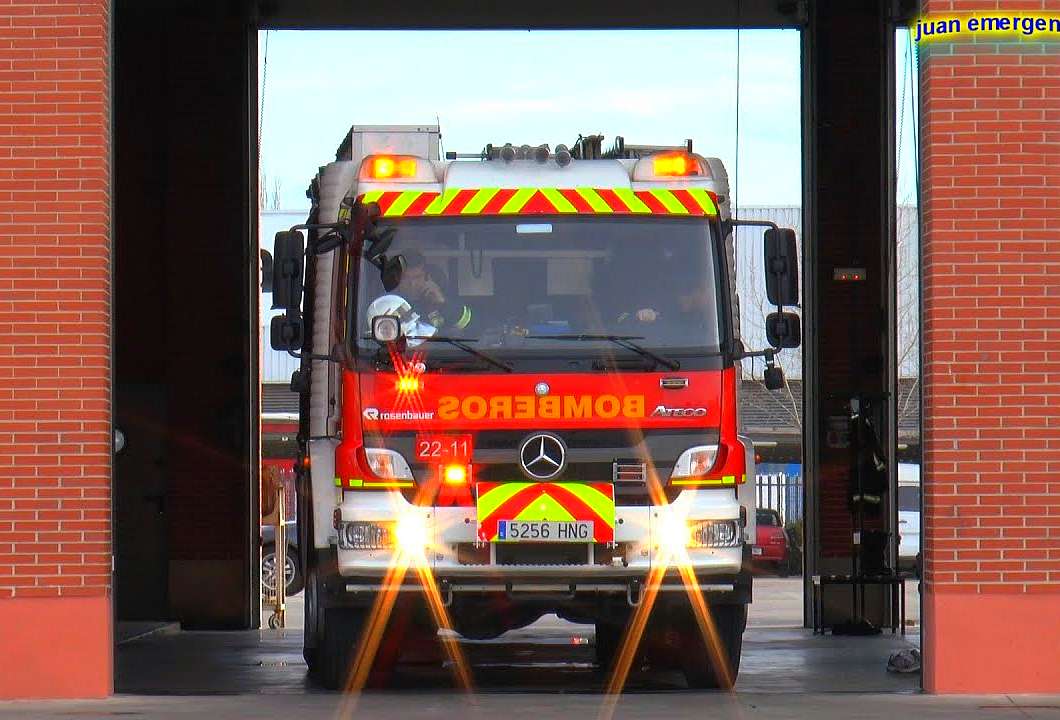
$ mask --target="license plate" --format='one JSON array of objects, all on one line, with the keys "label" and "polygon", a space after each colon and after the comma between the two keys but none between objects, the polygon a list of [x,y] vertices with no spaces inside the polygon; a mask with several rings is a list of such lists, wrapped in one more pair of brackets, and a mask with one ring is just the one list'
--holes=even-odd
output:
[{"label": "license plate", "polygon": [[593,541],[594,535],[594,521],[530,521],[500,520],[498,522],[496,542],[542,542],[565,543],[589,543]]},{"label": "license plate", "polygon": [[476,482],[476,499],[479,541],[488,542],[582,542],[609,543],[614,541],[615,515],[614,489],[612,483],[544,482],[528,482],[522,481],[494,482]]},{"label": "license plate", "polygon": [[763,551],[761,547],[752,547],[752,555],[755,556],[761,556]]},{"label": "license plate", "polygon": [[446,435],[420,433],[416,435],[415,450],[415,457],[422,462],[469,462],[472,456],[473,446],[472,436],[468,434]]}]

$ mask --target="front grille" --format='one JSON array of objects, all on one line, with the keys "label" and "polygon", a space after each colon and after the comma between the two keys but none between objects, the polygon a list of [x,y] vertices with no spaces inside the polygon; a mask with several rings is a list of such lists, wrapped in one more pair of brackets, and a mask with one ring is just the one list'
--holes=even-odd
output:
[{"label": "front grille", "polygon": [[462,565],[488,565],[490,562],[490,546],[487,544],[475,543],[461,543],[457,545],[457,561]]},{"label": "front grille", "polygon": [[[613,545],[600,543],[592,544],[562,543],[493,543],[496,565],[511,566],[550,565],[569,566],[602,565],[609,566],[624,557],[627,550],[627,543],[620,543]],[[457,559],[463,565],[485,565],[490,563],[490,544],[462,543],[457,546]]]},{"label": "front grille", "polygon": [[612,471],[613,481],[617,483],[623,483],[627,482],[636,483],[644,483],[647,477],[647,463],[634,460],[616,460],[613,464]]},{"label": "front grille", "polygon": [[496,565],[584,565],[589,564],[589,546],[582,544],[567,544],[536,543],[532,544],[499,544],[495,545]]}]

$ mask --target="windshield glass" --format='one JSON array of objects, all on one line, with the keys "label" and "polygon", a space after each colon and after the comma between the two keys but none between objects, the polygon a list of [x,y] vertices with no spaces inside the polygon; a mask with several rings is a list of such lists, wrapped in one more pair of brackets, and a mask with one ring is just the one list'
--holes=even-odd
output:
[{"label": "windshield glass", "polygon": [[[600,355],[605,348],[609,354],[638,356],[605,336],[620,336],[671,358],[719,351],[718,291],[715,281],[714,241],[710,223],[700,219],[576,217],[558,218],[521,216],[509,218],[406,220],[394,224],[396,231],[387,256],[403,255],[406,267],[396,288],[389,293],[384,290],[377,267],[361,259],[355,336],[361,351],[375,352],[379,345],[370,339],[371,319],[376,314],[399,314],[404,335],[412,337],[467,338],[475,349],[512,360],[541,354]],[[429,357],[456,357],[463,352],[450,343],[412,340],[408,344]]]}]

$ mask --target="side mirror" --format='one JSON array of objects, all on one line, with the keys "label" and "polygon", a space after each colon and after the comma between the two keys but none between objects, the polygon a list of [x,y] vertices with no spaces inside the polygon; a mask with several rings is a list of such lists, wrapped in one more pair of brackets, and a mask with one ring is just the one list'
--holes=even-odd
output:
[{"label": "side mirror", "polygon": [[764,266],[766,277],[767,296],[771,304],[778,306],[797,305],[799,300],[798,281],[798,255],[794,230],[785,228],[781,229],[770,228],[764,232]]},{"label": "side mirror", "polygon": [[797,348],[801,343],[801,323],[798,314],[787,312],[774,312],[767,316],[765,325],[767,340],[770,346],[774,348]]},{"label": "side mirror", "polygon": [[377,233],[374,233],[367,238],[367,246],[364,252],[366,259],[374,265],[379,266],[386,252],[392,243],[393,237],[396,232],[396,228],[392,227],[387,227]]},{"label": "side mirror", "polygon": [[333,251],[345,243],[345,238],[343,234],[338,231],[331,231],[314,244],[313,251],[315,255],[322,255]]},{"label": "side mirror", "polygon": [[284,351],[296,351],[302,348],[304,341],[304,325],[300,316],[296,312],[293,316],[286,314],[272,318],[270,329],[270,344],[275,350]]},{"label": "side mirror", "polygon": [[264,249],[260,249],[261,275],[261,292],[272,292],[273,286],[273,280],[274,268],[273,257],[271,253]]},{"label": "side mirror", "polygon": [[281,231],[275,235],[272,290],[274,309],[285,309],[289,311],[296,311],[300,308],[303,289],[305,242],[302,233],[298,231]]},{"label": "side mirror", "polygon": [[402,254],[385,260],[382,264],[381,271],[381,278],[384,289],[388,292],[393,291],[400,283],[405,266],[405,259]]},{"label": "side mirror", "polygon": [[767,390],[778,390],[784,387],[784,377],[783,370],[779,367],[769,367],[764,370],[763,383]]}]

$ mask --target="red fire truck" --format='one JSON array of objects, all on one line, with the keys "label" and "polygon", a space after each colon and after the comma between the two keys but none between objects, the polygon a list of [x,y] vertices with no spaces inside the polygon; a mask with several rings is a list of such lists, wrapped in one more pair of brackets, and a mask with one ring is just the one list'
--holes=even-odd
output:
[{"label": "red fire truck", "polygon": [[[301,395],[298,509],[306,587],[305,657],[313,674],[328,688],[342,687],[379,594],[394,593],[394,617],[386,626],[383,644],[410,646],[409,633],[430,638],[438,623],[425,611],[419,578],[430,577],[454,630],[469,638],[491,638],[550,614],[595,626],[597,660],[608,666],[636,609],[651,595],[653,608],[638,652],[645,661],[682,669],[692,687],[720,682],[692,609],[690,592],[706,600],[734,678],[751,594],[750,551],[755,539],[752,447],[739,433],[736,394],[739,360],[754,355],[765,358],[767,384],[780,383],[774,353],[799,343],[798,317],[781,307],[798,302],[795,233],[769,226],[764,238],[767,293],[777,310],[766,319],[770,348],[752,353],[741,344],[729,189],[722,162],[693,153],[690,141],[677,147],[631,146],[620,138],[606,151],[599,136],[581,137],[570,147],[488,145],[480,154],[439,158],[438,127],[355,127],[309,188],[312,210],[308,221],[276,236],[273,305],[286,311],[272,322],[272,346],[303,358],[291,384]],[[392,583],[396,562],[421,570]]]}]

